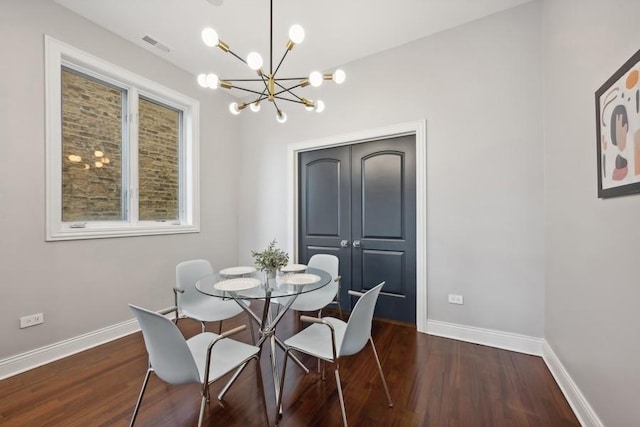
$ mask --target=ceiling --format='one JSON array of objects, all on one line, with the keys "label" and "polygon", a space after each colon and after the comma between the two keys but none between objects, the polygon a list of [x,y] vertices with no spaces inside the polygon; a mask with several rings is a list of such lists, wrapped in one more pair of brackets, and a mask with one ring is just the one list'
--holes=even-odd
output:
[{"label": "ceiling", "polygon": [[[530,1],[525,0],[273,0],[273,59],[275,67],[284,53],[290,26],[297,22],[305,28],[306,36],[305,41],[289,53],[279,73],[279,77],[294,77],[307,76],[312,69],[324,72],[347,63]],[[200,35],[203,28],[210,26],[216,29],[222,41],[242,58],[254,49],[263,55],[266,71],[269,65],[269,0],[53,0],[63,6],[193,74],[214,72],[222,78],[252,78],[256,76],[243,63],[218,49],[205,46]],[[143,36],[149,36],[169,48],[169,52],[162,51],[142,40]]]}]

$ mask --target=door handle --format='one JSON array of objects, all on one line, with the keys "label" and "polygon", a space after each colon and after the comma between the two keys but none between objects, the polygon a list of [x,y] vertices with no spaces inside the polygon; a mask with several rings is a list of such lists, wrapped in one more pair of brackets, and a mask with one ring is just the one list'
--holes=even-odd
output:
[{"label": "door handle", "polygon": [[345,248],[349,246],[349,244],[348,240],[343,240],[340,242],[340,246],[343,248]]},{"label": "door handle", "polygon": [[361,242],[359,240],[355,240],[353,243],[353,247],[356,248],[360,248],[361,246]]}]

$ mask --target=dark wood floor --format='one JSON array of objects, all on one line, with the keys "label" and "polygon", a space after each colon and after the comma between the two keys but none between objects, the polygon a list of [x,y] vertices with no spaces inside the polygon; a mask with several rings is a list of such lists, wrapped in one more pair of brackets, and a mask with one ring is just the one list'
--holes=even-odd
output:
[{"label": "dark wood floor", "polygon": [[[369,349],[344,360],[340,368],[349,423],[353,426],[546,426],[580,426],[541,358],[417,333],[414,327],[375,321],[373,334],[395,407],[389,408]],[[127,426],[146,369],[147,359],[141,335],[137,333],[0,382],[0,426]],[[302,358],[311,371],[307,376],[291,362],[288,366],[285,387],[283,426],[340,426],[341,420],[335,382],[330,365],[324,382],[315,372],[315,360]],[[200,399],[197,385],[169,386],[152,375],[136,426],[196,426]],[[254,368],[249,366],[226,396],[224,407],[213,398],[204,423],[210,426],[262,426],[262,415]],[[271,425],[275,421],[275,405],[268,351],[266,347],[261,361]],[[298,327],[292,313],[288,313],[278,328],[278,334],[285,339]],[[178,324],[185,335],[191,336],[200,328],[195,322],[184,320]],[[246,316],[225,323],[225,329],[245,322]],[[213,397],[225,383],[222,379],[211,387]],[[250,341],[248,330],[238,334],[237,339]],[[282,368],[282,353],[278,353],[278,359]]]}]

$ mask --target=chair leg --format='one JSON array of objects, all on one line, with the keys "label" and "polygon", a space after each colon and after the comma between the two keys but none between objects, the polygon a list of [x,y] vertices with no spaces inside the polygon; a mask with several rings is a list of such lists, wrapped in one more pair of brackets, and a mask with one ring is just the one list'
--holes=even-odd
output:
[{"label": "chair leg", "polygon": [[338,366],[336,363],[336,367],[334,371],[336,379],[337,389],[338,392],[341,409],[343,422],[344,427],[347,427],[347,423],[346,412],[344,401],[341,384]]},{"label": "chair leg", "polygon": [[240,374],[244,369],[247,366],[248,362],[242,365],[238,368],[236,370],[232,377],[227,383],[218,395],[218,399],[219,401],[223,401],[225,395],[237,379]]},{"label": "chair leg", "polygon": [[371,344],[371,348],[372,348],[377,365],[382,382],[388,401],[388,403],[389,407],[393,407],[393,404],[391,398],[385,378],[382,370],[378,355],[373,341],[371,337],[369,340]]},{"label": "chair leg", "polygon": [[339,299],[336,299],[336,302],[338,307],[339,313],[339,317],[342,321],[343,318],[343,315],[340,302]]},{"label": "chair leg", "polygon": [[[308,375],[309,371],[303,363],[296,357],[294,353],[290,352],[289,357]],[[276,344],[284,351],[286,350],[286,347],[284,343],[275,335]]]},{"label": "chair leg", "polygon": [[260,361],[260,356],[255,357],[255,362],[258,385],[262,403],[265,419],[265,425],[269,427],[269,421],[267,408],[266,403],[266,399],[264,391],[264,387],[261,370]]},{"label": "chair leg", "polygon": [[201,427],[203,421],[205,408],[206,406],[206,398],[203,393],[203,395],[201,401],[200,413],[199,414],[198,427]]},{"label": "chair leg", "polygon": [[282,372],[282,376],[280,380],[280,388],[277,401],[276,410],[276,423],[282,417],[283,413],[283,407],[282,409],[283,401],[283,394],[285,379],[287,364],[289,357],[290,352],[288,348],[285,351],[283,367]]},{"label": "chair leg", "polygon": [[130,427],[133,427],[136,418],[142,401],[143,395],[147,386],[151,371],[150,367],[146,373],[145,377],[143,381],[142,387],[140,391],[139,397],[135,406],[131,421],[130,422]]},{"label": "chair leg", "polygon": [[253,324],[254,322],[250,314],[247,313],[247,314],[249,321],[249,326],[251,334],[252,340],[252,344],[255,345],[256,343],[255,333],[254,330],[254,326]]},{"label": "chair leg", "polygon": [[[221,319],[219,322],[218,333],[218,335],[222,334],[222,325],[223,321]],[[204,333],[204,330],[203,331]]]}]

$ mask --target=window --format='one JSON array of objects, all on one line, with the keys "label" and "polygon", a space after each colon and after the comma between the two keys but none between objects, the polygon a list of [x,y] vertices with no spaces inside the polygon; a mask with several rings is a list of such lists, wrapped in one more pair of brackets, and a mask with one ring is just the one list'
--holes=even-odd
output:
[{"label": "window", "polygon": [[47,36],[45,40],[46,50],[47,118],[47,240],[59,240],[193,232],[199,231],[197,154],[198,102],[148,80],[57,41]]}]

